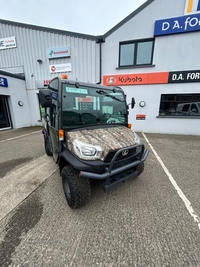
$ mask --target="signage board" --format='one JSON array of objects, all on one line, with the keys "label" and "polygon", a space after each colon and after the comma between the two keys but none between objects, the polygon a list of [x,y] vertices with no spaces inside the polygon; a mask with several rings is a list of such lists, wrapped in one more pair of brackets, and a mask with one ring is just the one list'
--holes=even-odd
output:
[{"label": "signage board", "polygon": [[44,86],[48,86],[51,81],[52,80],[43,80],[43,84]]},{"label": "signage board", "polygon": [[184,33],[198,31],[200,30],[200,0],[185,0],[185,11],[183,16],[173,17],[175,18],[169,18],[158,20],[155,21],[154,34],[154,36],[170,35],[173,34]]},{"label": "signage board", "polygon": [[185,71],[180,71],[160,72],[131,74],[111,75],[107,75],[103,77],[103,84],[109,86],[113,86],[134,85],[153,84],[157,84],[178,83],[185,83],[200,82],[200,70],[183,70]]},{"label": "signage board", "polygon": [[17,47],[16,44],[15,36],[11,36],[13,37],[0,38],[0,50],[4,49],[8,49],[12,48]]},{"label": "signage board", "polygon": [[46,52],[49,59],[59,58],[66,57],[70,57],[70,47],[68,46],[64,47],[54,48],[47,49],[47,51]]},{"label": "signage board", "polygon": [[0,77],[0,86],[3,87],[8,87],[8,82],[6,78]]},{"label": "signage board", "polygon": [[200,82],[200,70],[193,70],[191,71],[185,71],[169,72],[168,84],[169,83],[187,83],[196,82]]},{"label": "signage board", "polygon": [[62,64],[57,64],[51,65],[49,66],[50,70],[50,73],[54,73],[65,72],[71,72],[71,63],[66,63]]},{"label": "signage board", "polygon": [[78,97],[79,110],[93,110],[93,97],[85,97],[87,98]]},{"label": "signage board", "polygon": [[199,12],[200,10],[200,0],[186,0],[185,9],[185,14],[194,13]]},{"label": "signage board", "polygon": [[145,120],[146,118],[146,114],[136,114],[136,120]]},{"label": "signage board", "polygon": [[168,77],[169,73],[167,72],[160,72],[156,73],[146,73],[130,74],[112,75],[104,76],[103,79],[103,84],[106,85],[114,86],[129,85],[134,85],[151,84],[168,83]]},{"label": "signage board", "polygon": [[36,88],[40,89],[41,88],[47,88],[49,84],[49,83],[52,81],[48,79],[42,80],[43,79],[39,79],[35,81]]},{"label": "signage board", "polygon": [[155,21],[154,36],[168,35],[182,33],[198,31],[200,31],[200,13],[195,13],[197,14],[193,14],[177,17],[164,19]]},{"label": "signage board", "polygon": [[66,87],[66,92],[71,93],[84,94],[88,94],[88,90],[86,89],[74,88]]}]

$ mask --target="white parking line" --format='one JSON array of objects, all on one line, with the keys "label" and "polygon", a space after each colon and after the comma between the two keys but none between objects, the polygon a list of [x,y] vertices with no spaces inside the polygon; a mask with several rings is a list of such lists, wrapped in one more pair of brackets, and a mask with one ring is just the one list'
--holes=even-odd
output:
[{"label": "white parking line", "polygon": [[0,141],[0,143],[7,142],[5,141],[10,141],[16,139],[27,136],[37,133],[41,132],[41,130],[39,131],[37,131],[22,135],[7,139]]},{"label": "white parking line", "polygon": [[184,194],[180,188],[177,184],[173,177],[157,153],[153,147],[150,143],[145,134],[143,132],[142,134],[143,136],[150,147],[152,151],[168,177],[170,181],[176,190],[180,198],[181,198],[185,205],[188,211],[193,218],[195,222],[197,222],[200,231],[200,219],[196,213],[195,212],[190,202]]}]

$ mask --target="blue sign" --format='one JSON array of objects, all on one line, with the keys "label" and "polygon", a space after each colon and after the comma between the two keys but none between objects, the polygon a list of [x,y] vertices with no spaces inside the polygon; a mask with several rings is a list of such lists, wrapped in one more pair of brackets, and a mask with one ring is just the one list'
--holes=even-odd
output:
[{"label": "blue sign", "polygon": [[195,13],[197,14],[194,14],[178,17],[164,19],[155,21],[154,36],[168,35],[173,34],[183,33],[196,31],[200,31],[200,13]]},{"label": "blue sign", "polygon": [[8,83],[6,78],[0,77],[0,86],[4,87],[8,87]]},{"label": "blue sign", "polygon": [[56,100],[58,99],[58,93],[52,92],[51,93],[51,97]]}]

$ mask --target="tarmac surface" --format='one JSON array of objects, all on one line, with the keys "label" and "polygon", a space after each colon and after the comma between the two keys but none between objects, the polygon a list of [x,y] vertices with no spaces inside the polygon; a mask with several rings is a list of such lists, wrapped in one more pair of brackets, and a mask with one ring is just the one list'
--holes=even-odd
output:
[{"label": "tarmac surface", "polygon": [[144,170],[140,177],[125,183],[108,193],[102,192],[102,182],[93,183],[91,200],[84,206],[76,210],[71,210],[65,200],[58,168],[51,157],[46,156],[44,152],[43,138],[40,127],[31,127],[16,130],[0,131],[0,266],[63,266],[87,267],[91,266],[114,267],[128,266],[141,267],[200,267],[200,160],[199,156],[200,146],[200,136],[163,135],[159,134],[140,133],[141,140],[150,151]]}]

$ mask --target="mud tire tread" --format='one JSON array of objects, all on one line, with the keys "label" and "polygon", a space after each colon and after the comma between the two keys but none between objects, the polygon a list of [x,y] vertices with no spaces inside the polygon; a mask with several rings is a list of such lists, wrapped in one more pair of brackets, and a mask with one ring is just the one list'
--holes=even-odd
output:
[{"label": "mud tire tread", "polygon": [[[78,171],[71,166],[69,165],[65,167],[64,167],[61,172],[63,187],[66,199],[70,208],[75,209],[80,207],[84,205],[89,201],[91,193],[91,190],[89,180],[86,178],[79,177],[79,171]],[[70,191],[70,198],[66,191],[66,183],[68,183],[68,187]]]}]

